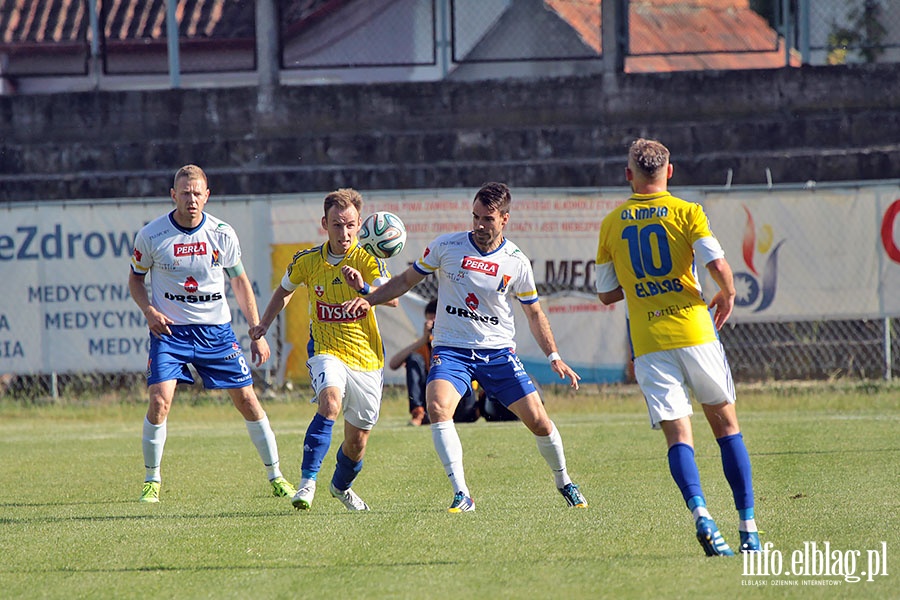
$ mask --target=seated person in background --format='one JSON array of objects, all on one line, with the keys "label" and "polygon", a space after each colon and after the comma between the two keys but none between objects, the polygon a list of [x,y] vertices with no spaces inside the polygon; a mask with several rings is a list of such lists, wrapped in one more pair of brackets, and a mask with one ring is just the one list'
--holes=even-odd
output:
[{"label": "seated person in background", "polygon": [[[405,364],[406,370],[406,381],[408,390],[410,418],[409,425],[418,426],[430,423],[425,407],[425,392],[427,375],[431,360],[432,343],[432,331],[436,314],[437,299],[433,299],[426,304],[424,311],[425,321],[422,335],[391,357],[389,364],[390,370],[396,370]],[[454,422],[472,422],[477,420],[481,415],[476,391],[470,390],[462,398],[454,414]]]},{"label": "seated person in background", "polygon": [[[399,351],[390,359],[389,366],[393,371],[405,365],[411,419],[408,425],[417,426],[430,423],[425,407],[425,391],[428,369],[430,365],[432,332],[436,310],[436,298],[426,304],[424,311],[425,321],[422,335],[407,346]],[[483,389],[479,388],[477,381],[473,381],[473,389],[462,398],[454,414],[454,422],[475,422],[482,416],[488,421],[510,421],[519,420],[516,416],[493,397],[488,397]],[[543,402],[542,391],[536,381],[532,379]]]},{"label": "seated person in background", "polygon": [[[488,396],[483,389],[477,389],[478,395],[477,409],[487,422],[500,421],[517,421],[518,417],[493,396]],[[535,388],[541,398],[541,402],[544,403],[542,390],[536,379],[532,378]]]}]

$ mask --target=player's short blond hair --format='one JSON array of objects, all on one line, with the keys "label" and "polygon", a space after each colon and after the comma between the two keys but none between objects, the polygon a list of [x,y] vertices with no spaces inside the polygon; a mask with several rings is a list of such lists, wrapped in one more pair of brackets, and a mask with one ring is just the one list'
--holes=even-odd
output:
[{"label": "player's short blond hair", "polygon": [[208,187],[208,180],[206,174],[198,165],[188,164],[178,169],[175,174],[173,180],[173,188],[175,188],[179,179],[184,178],[191,180],[198,179],[203,181],[204,185]]},{"label": "player's short blond hair", "polygon": [[359,214],[362,214],[363,198],[359,192],[351,188],[341,188],[330,193],[325,197],[324,204],[324,215],[327,219],[328,211],[333,207],[337,207],[342,210],[350,206],[354,206]]},{"label": "player's short blond hair", "polygon": [[631,166],[648,176],[653,176],[657,174],[669,164],[670,154],[669,150],[661,143],[655,140],[640,138],[631,143],[629,154],[629,161]]}]

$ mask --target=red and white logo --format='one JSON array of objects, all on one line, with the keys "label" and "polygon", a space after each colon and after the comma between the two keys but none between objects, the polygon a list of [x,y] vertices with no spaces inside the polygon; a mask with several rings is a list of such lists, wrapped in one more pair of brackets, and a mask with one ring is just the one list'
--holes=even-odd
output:
[{"label": "red and white logo", "polygon": [[138,264],[142,259],[142,254],[136,247],[133,252],[133,255],[135,259]]},{"label": "red and white logo", "polygon": [[352,315],[344,310],[341,304],[330,304],[316,301],[316,311],[317,317],[320,322],[352,322],[358,320],[360,317],[356,315]]},{"label": "red and white logo", "polygon": [[472,311],[476,311],[480,304],[478,299],[475,294],[470,292],[465,299],[465,303],[468,309]]},{"label": "red and white logo", "polygon": [[467,256],[463,258],[461,266],[463,270],[469,270],[484,273],[490,276],[496,276],[499,271],[499,264],[475,257]]},{"label": "red and white logo", "polygon": [[174,244],[174,257],[200,255],[207,255],[207,246],[206,242],[192,242],[194,243],[180,244]]},{"label": "red and white logo", "polygon": [[325,291],[323,286],[319,285],[314,286],[314,291],[316,295],[316,296],[321,297],[323,296]]},{"label": "red and white logo", "polygon": [[187,293],[192,294],[197,292],[199,286],[197,281],[193,277],[189,276],[184,283],[184,288]]}]

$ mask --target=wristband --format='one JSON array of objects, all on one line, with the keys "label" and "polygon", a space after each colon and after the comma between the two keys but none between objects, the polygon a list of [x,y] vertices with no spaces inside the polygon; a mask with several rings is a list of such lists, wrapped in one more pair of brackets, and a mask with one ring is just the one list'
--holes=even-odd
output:
[{"label": "wristband", "polygon": [[555,351],[550,353],[547,357],[549,362],[551,363],[558,360],[561,360],[561,355],[557,352]]},{"label": "wristband", "polygon": [[363,287],[357,292],[361,295],[366,295],[370,292],[370,288],[369,284],[364,282],[364,283]]}]

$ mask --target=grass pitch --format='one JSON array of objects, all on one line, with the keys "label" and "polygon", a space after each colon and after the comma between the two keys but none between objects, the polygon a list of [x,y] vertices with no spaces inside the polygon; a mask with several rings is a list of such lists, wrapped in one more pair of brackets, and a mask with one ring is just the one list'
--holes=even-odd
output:
[{"label": "grass pitch", "polygon": [[[668,473],[662,434],[650,430],[637,388],[585,389],[572,397],[563,390],[545,389],[548,409],[564,439],[570,472],[591,504],[587,510],[567,509],[528,431],[519,423],[460,424],[467,478],[478,507],[476,513],[447,514],[452,492],[433,449],[429,428],[408,428],[405,401],[398,389],[387,393],[381,421],[372,434],[364,470],[354,488],[373,507],[370,513],[349,513],[326,492],[342,427],[336,433],[313,510],[299,514],[286,499],[271,497],[264,471],[236,410],[216,400],[190,403],[180,391],[170,416],[160,504],[137,503],[143,476],[139,434],[145,406],[141,392],[120,402],[83,401],[44,406],[0,404],[0,595],[5,598],[536,598],[897,597],[898,577],[900,394],[891,385],[740,388],[738,412],[753,463],[758,524],[789,571],[794,553],[828,541],[833,563],[847,572],[857,550],[856,575],[867,568],[867,550],[879,553],[887,573],[853,583],[838,575],[745,575],[742,559],[706,558],[694,537],[690,516]],[[709,505],[728,543],[737,546],[736,516],[715,443],[701,413],[694,417],[697,458]],[[304,431],[314,411],[306,401],[277,399],[264,403],[277,436],[284,474],[297,483]],[[774,569],[774,552],[765,561]]]}]

